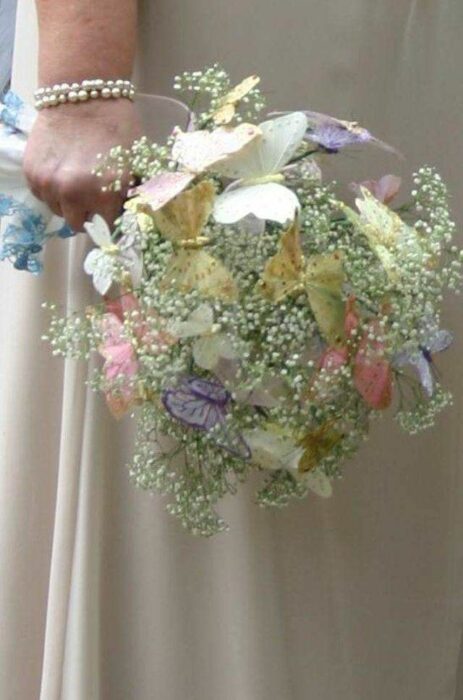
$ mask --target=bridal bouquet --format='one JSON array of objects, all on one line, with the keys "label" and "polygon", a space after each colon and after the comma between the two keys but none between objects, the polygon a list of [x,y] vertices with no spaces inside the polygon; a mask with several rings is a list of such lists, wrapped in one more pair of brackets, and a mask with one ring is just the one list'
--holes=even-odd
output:
[{"label": "bridal bouquet", "polygon": [[[435,371],[434,357],[452,343],[452,333],[440,328],[440,307],[445,289],[459,290],[462,276],[462,251],[451,242],[455,231],[448,210],[446,187],[434,169],[425,166],[414,175],[410,200],[398,208],[393,205],[401,180],[389,174],[376,181],[351,184],[353,204],[340,200],[333,184],[322,181],[320,162],[358,144],[393,150],[357,124],[309,111],[271,114],[257,119],[265,104],[254,75],[233,88],[225,71],[216,66],[177,77],[174,88],[183,94],[192,112],[187,130],[175,129],[166,144],[158,145],[143,137],[127,150],[119,146],[98,160],[97,172],[119,190],[123,174],[129,172],[132,180],[123,212],[112,228],[98,215],[84,226],[94,245],[84,266],[101,298],[92,306],[62,318],[53,304],[48,339],[55,354],[84,359],[97,352],[102,362],[89,384],[105,395],[109,408],[117,419],[128,413],[137,419],[137,436],[130,472],[136,485],[168,495],[168,509],[194,534],[211,535],[227,528],[216,509],[219,501],[253,473],[261,475],[256,499],[260,505],[281,506],[312,491],[327,498],[346,458],[355,454],[376,418],[391,407],[401,428],[412,434],[432,425],[436,414],[452,401]],[[1,257],[11,259],[17,268],[38,271],[43,243],[49,235],[70,233],[14,193],[1,195],[2,232]],[[11,95],[3,113],[8,144],[23,137]],[[8,189],[2,172],[0,190]]]}]

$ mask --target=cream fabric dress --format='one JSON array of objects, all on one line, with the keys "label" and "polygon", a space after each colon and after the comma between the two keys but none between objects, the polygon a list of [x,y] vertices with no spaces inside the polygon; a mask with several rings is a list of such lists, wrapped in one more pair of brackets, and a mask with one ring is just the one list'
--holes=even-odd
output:
[{"label": "cream fabric dress", "polygon": [[[164,513],[161,499],[136,490],[129,482],[125,464],[131,448],[131,425],[114,423],[101,399],[85,389],[86,365],[53,359],[40,337],[46,325],[40,302],[51,298],[75,307],[83,304],[90,287],[81,270],[83,238],[49,245],[44,276],[36,280],[2,266],[0,278],[0,574],[0,697],[4,700],[375,700],[462,700],[463,688],[457,681],[463,617],[463,453],[460,427],[463,391],[461,303],[447,304],[447,320],[460,337],[442,362],[446,381],[455,388],[455,407],[441,418],[436,429],[411,441],[386,419],[358,458],[348,466],[331,502],[310,498],[281,512],[265,512],[255,507],[249,487],[222,508],[231,523],[231,533],[206,541],[192,538]],[[452,187],[456,217],[462,222],[463,98],[461,87],[463,4],[460,0],[325,0],[288,0],[280,3],[267,0],[147,0],[142,10],[137,74],[139,87],[148,92],[168,92],[174,73],[220,60],[237,79],[253,71],[261,74],[271,107],[314,109],[359,120],[407,155],[403,164],[377,152],[338,157],[339,167],[326,175],[376,176],[389,171],[408,173],[424,161],[436,164]],[[29,98],[36,76],[36,31],[33,0],[20,0],[13,88]]]}]

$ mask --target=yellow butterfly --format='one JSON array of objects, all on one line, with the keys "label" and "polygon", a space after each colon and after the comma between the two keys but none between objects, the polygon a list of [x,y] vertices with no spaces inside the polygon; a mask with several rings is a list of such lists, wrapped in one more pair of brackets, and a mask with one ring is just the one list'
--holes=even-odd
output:
[{"label": "yellow butterfly", "polygon": [[190,189],[183,192],[154,214],[154,221],[160,233],[174,244],[174,250],[165,275],[161,283],[161,288],[165,289],[172,285],[184,292],[196,290],[203,296],[228,301],[236,300],[238,293],[237,287],[231,275],[224,265],[204,250],[210,241],[206,236],[201,235],[212,211],[215,194],[215,188],[211,181],[203,181]]},{"label": "yellow butterfly", "polygon": [[298,466],[299,471],[303,473],[313,470],[318,466],[321,460],[329,454],[332,450],[344,437],[344,434],[335,429],[333,421],[328,421],[318,428],[307,433],[300,441],[300,445],[304,451],[299,461]]},{"label": "yellow butterfly", "polygon": [[217,110],[213,113],[212,118],[216,125],[222,125],[229,124],[235,115],[238,103],[254,89],[260,81],[259,77],[255,75],[251,75],[245,79],[231,90],[221,101]]},{"label": "yellow butterfly", "polygon": [[379,259],[390,281],[395,284],[400,281],[401,273],[401,261],[410,253],[422,255],[416,231],[405,223],[397,214],[373,196],[368,189],[360,187],[362,198],[356,198],[356,205],[361,215],[359,215],[347,206],[343,206],[344,213],[354,226],[364,234],[368,241],[369,246]]},{"label": "yellow butterfly", "polygon": [[281,237],[278,252],[267,261],[258,287],[262,295],[272,301],[278,303],[292,294],[305,293],[321,332],[328,343],[335,344],[342,340],[344,332],[345,303],[342,298],[342,288],[344,277],[341,253],[337,252],[312,256],[306,260],[301,249],[299,223],[296,219]]}]

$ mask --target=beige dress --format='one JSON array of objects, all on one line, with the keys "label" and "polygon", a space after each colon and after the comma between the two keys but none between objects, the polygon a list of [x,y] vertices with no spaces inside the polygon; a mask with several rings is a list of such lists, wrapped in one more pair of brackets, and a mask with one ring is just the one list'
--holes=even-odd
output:
[{"label": "beige dress", "polygon": [[[363,452],[348,466],[331,502],[310,498],[281,512],[265,512],[255,507],[250,487],[223,506],[232,532],[208,541],[192,538],[164,513],[162,500],[134,489],[124,467],[131,448],[131,425],[112,422],[101,399],[85,389],[86,365],[53,359],[39,337],[46,325],[40,302],[52,298],[72,306],[84,303],[89,287],[80,267],[84,237],[50,245],[45,274],[36,280],[2,266],[0,278],[0,698],[11,700],[461,700],[463,685],[457,686],[463,615],[463,453],[460,435],[463,391],[461,302],[447,304],[447,320],[460,337],[442,362],[446,381],[455,388],[455,407],[440,419],[437,429],[411,440],[402,435],[391,420],[385,420]],[[391,171],[407,173],[423,162],[435,163],[451,184],[456,215],[462,223],[463,95],[461,87],[463,4],[460,0],[285,0],[147,0],[142,10],[137,77],[144,91],[168,92],[174,73],[220,61],[237,77],[259,72],[271,107],[316,109],[360,121],[407,154],[403,164],[377,152],[345,156],[338,170],[352,179]],[[20,0],[13,86],[27,98],[35,84],[36,57],[33,0]]]}]

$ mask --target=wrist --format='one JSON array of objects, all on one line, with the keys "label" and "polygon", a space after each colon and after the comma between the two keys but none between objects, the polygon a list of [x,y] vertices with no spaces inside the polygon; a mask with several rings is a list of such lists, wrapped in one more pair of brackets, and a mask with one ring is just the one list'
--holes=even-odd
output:
[{"label": "wrist", "polygon": [[105,80],[101,78],[95,79],[85,79],[79,82],[64,82],[40,87],[34,92],[36,109],[55,107],[61,104],[72,103],[74,104],[101,99],[109,100],[123,98],[133,100],[135,93],[135,87],[130,80],[119,79],[113,79]]},{"label": "wrist", "polygon": [[126,99],[114,99],[108,100],[98,99],[84,102],[74,103],[69,102],[57,105],[52,109],[43,109],[39,111],[38,118],[42,121],[50,123],[61,120],[80,119],[106,120],[118,114],[118,119],[127,119],[136,109],[133,101]]}]

